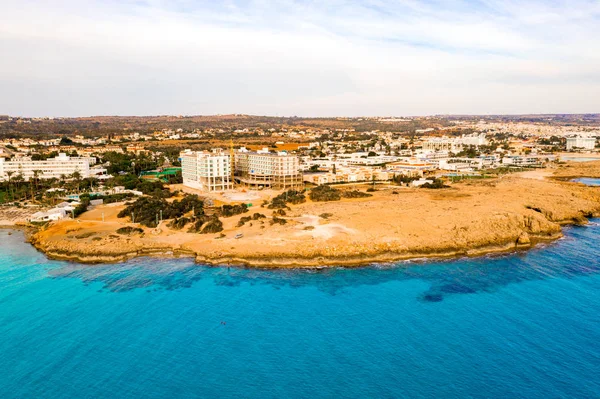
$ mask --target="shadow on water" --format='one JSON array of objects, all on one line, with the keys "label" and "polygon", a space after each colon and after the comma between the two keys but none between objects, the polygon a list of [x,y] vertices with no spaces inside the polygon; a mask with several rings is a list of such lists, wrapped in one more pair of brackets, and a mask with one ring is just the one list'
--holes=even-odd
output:
[{"label": "shadow on water", "polygon": [[449,261],[404,262],[392,265],[375,265],[368,267],[351,269],[345,268],[330,268],[306,270],[267,270],[243,268],[211,267],[197,265],[190,259],[169,259],[161,260],[142,258],[115,265],[90,266],[60,262],[60,267],[48,270],[52,278],[78,278],[86,284],[101,283],[105,291],[120,292],[141,289],[149,291],[162,290],[179,290],[191,287],[195,282],[205,279],[211,279],[213,284],[223,287],[238,287],[242,285],[268,285],[275,289],[312,287],[331,295],[343,294],[347,290],[361,286],[370,286],[404,280],[422,280],[431,286],[417,299],[428,302],[439,302],[452,295],[492,292],[507,285],[521,282],[553,278],[571,278],[600,272],[600,225],[596,221],[587,226],[567,228],[564,240],[523,253],[499,256]]}]

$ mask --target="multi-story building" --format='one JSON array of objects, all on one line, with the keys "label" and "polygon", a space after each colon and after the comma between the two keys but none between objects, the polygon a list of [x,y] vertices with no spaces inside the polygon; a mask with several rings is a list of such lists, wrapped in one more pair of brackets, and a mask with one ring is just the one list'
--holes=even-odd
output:
[{"label": "multi-story building", "polygon": [[567,150],[571,150],[575,148],[580,148],[588,150],[594,150],[596,143],[596,139],[592,137],[570,137],[566,139],[566,144]]},{"label": "multi-story building", "polygon": [[525,167],[529,166],[538,167],[543,165],[544,163],[553,161],[557,158],[553,155],[531,155],[527,156],[513,155],[509,155],[502,158],[502,164],[512,166],[525,166]]},{"label": "multi-story building", "polygon": [[288,189],[286,188],[301,188],[303,185],[302,173],[300,171],[299,160],[297,156],[284,153],[270,153],[265,151],[251,152],[243,148],[235,152],[235,178],[237,182],[248,187],[261,188]]},{"label": "multi-story building", "polygon": [[9,175],[12,176],[21,175],[26,181],[35,176],[43,179],[68,177],[76,172],[78,172],[82,178],[90,177],[90,165],[95,164],[97,158],[91,157],[71,157],[61,153],[56,157],[45,160],[34,161],[29,157],[14,158],[8,161],[4,158],[0,158],[0,180],[8,180]]},{"label": "multi-story building", "polygon": [[183,185],[209,192],[216,191],[223,191],[233,189],[232,173],[231,166],[231,158],[229,154],[220,149],[216,149],[211,152],[205,151],[194,151],[186,150],[180,153],[180,158],[182,166]]}]

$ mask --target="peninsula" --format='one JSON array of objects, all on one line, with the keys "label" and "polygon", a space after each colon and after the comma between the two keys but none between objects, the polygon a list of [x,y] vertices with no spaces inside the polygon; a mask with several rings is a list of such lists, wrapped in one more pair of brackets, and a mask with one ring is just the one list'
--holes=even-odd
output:
[{"label": "peninsula", "polygon": [[[270,223],[269,209],[254,205],[247,213],[223,219],[223,231],[213,234],[196,234],[170,228],[168,221],[162,221],[157,228],[147,228],[116,217],[124,205],[115,204],[103,205],[81,215],[78,219],[53,222],[30,236],[32,244],[52,258],[88,263],[115,262],[139,256],[194,256],[198,263],[274,267],[354,266],[419,258],[473,256],[531,248],[539,243],[560,239],[562,225],[586,223],[587,218],[600,216],[600,189],[569,181],[577,177],[600,177],[600,162],[589,162],[477,180],[464,180],[439,190],[390,186],[380,188],[369,197],[341,199],[336,201],[314,202],[308,198],[303,204],[291,205],[282,217],[286,224]],[[240,224],[240,218],[260,212],[269,216]],[[118,233],[125,227],[129,227],[126,234]]]}]

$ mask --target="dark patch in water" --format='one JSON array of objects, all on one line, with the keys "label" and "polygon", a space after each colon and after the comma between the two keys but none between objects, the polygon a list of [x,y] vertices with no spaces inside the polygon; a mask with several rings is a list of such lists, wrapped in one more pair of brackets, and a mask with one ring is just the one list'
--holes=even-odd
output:
[{"label": "dark patch in water", "polygon": [[268,285],[275,289],[312,287],[330,295],[344,295],[351,287],[372,286],[394,281],[419,280],[428,283],[429,287],[419,298],[428,302],[439,302],[449,295],[459,295],[495,291],[510,284],[557,277],[568,278],[584,275],[600,273],[600,248],[597,244],[600,233],[600,225],[593,223],[584,227],[578,226],[565,229],[566,238],[555,243],[523,253],[474,259],[463,259],[451,261],[438,261],[399,263],[394,266],[354,268],[332,268],[316,270],[297,269],[275,270],[244,268],[223,268],[198,265],[189,260],[151,260],[142,258],[115,265],[88,266],[61,262],[59,267],[48,271],[53,278],[78,278],[85,284],[101,283],[104,289],[113,292],[124,292],[142,288],[146,290],[178,290],[191,287],[199,280],[209,278],[217,285],[234,289],[244,284],[257,285]]},{"label": "dark patch in water", "polygon": [[426,294],[423,296],[423,300],[427,302],[439,302],[443,301],[443,296],[439,294]]},{"label": "dark patch in water", "polygon": [[478,292],[474,289],[459,283],[453,283],[451,284],[447,284],[440,287],[440,291],[444,293],[451,294],[470,294]]}]

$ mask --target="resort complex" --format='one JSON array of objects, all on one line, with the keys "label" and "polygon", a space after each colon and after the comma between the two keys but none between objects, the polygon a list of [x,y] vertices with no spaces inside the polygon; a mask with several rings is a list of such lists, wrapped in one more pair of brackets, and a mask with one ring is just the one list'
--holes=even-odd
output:
[{"label": "resort complex", "polygon": [[64,153],[60,153],[55,157],[44,160],[33,160],[28,156],[17,156],[9,160],[5,158],[0,157],[0,180],[7,180],[12,176],[20,176],[26,180],[33,178],[49,179],[52,178],[63,178],[70,176],[74,173],[79,173],[80,178],[86,178],[91,176],[90,167],[96,163],[96,157],[72,157],[68,156]]}]

